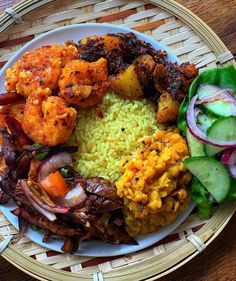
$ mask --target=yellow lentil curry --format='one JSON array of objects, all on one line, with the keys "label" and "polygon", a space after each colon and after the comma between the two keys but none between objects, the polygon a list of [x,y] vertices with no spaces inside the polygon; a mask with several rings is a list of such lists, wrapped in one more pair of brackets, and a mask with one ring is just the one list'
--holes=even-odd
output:
[{"label": "yellow lentil curry", "polygon": [[191,179],[191,174],[187,171],[182,162],[184,158],[188,157],[188,148],[185,140],[178,133],[174,132],[157,131],[152,137],[147,137],[143,140],[141,145],[137,150],[134,156],[125,162],[121,169],[122,175],[116,183],[118,195],[123,198],[125,206],[124,213],[128,232],[132,236],[145,234],[156,231],[162,226],[169,224],[175,221],[178,214],[182,211],[187,208],[189,200],[187,186]]}]

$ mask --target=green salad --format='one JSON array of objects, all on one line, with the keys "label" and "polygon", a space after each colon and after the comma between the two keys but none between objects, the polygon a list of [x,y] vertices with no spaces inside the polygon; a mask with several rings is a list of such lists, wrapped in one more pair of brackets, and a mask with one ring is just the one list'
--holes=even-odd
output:
[{"label": "green salad", "polygon": [[204,71],[194,80],[190,87],[188,95],[183,101],[180,107],[178,118],[178,126],[186,137],[188,142],[191,157],[190,157],[183,162],[193,175],[193,179],[191,185],[192,200],[197,203],[198,215],[205,218],[211,215],[214,204],[219,204],[227,201],[236,199],[236,69],[232,66],[221,68],[215,68]]}]

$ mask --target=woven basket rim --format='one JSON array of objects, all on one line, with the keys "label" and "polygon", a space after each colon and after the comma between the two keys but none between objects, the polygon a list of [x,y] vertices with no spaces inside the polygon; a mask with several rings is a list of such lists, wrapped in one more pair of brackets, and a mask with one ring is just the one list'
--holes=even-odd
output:
[{"label": "woven basket rim", "polygon": [[[145,2],[154,4],[172,14],[184,22],[202,38],[214,52],[218,56],[228,52],[228,49],[211,28],[207,25],[198,17],[186,8],[173,0],[151,0],[149,1],[145,0]],[[91,280],[92,276],[80,273],[72,273],[56,269],[38,262],[20,252],[14,245],[10,245],[1,255],[12,264],[29,275],[40,280],[48,280],[48,278],[53,278],[49,280],[62,280],[55,274],[59,274],[66,280]],[[230,202],[229,204],[223,205],[219,208],[219,212],[222,212],[223,223],[218,226],[213,233],[208,232],[204,233],[204,227],[199,231],[197,232],[207,246],[219,235],[235,212],[236,206],[236,202]],[[23,16],[35,10],[44,6],[44,5],[54,1],[55,0],[21,0],[11,7],[21,16]],[[153,280],[164,276],[180,267],[189,261],[198,254],[198,253],[194,247],[189,250],[189,254],[172,266],[153,276],[145,280]],[[4,12],[0,14],[0,22],[3,22],[2,27],[0,24],[0,35],[2,35],[8,28],[14,24],[14,21],[9,14]],[[118,277],[123,275],[125,271],[119,270],[107,273],[104,274],[105,280],[113,280]],[[232,59],[223,65],[232,64],[236,69],[236,62]],[[182,244],[185,246],[191,242],[186,242]],[[2,240],[2,236],[0,234],[0,240]]]},{"label": "woven basket rim", "polygon": [[[183,6],[183,5],[178,3],[174,0],[143,0],[146,2],[151,3],[158,6],[174,15],[180,19],[193,29],[211,48],[217,56],[219,56],[229,51],[225,45],[215,32],[202,20],[196,15],[188,9]],[[55,0],[21,0],[13,5],[12,9],[21,17],[37,9],[42,7],[47,4]],[[4,33],[10,27],[16,22],[12,17],[12,16],[4,11],[5,12],[0,13],[0,22],[3,22],[2,27],[0,24],[0,35]],[[233,64],[236,69],[236,63],[233,58],[227,62]]]}]

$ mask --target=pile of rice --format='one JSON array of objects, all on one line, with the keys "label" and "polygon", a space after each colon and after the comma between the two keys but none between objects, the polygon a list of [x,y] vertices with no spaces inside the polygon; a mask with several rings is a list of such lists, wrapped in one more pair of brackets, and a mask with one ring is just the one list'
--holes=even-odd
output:
[{"label": "pile of rice", "polygon": [[78,111],[78,123],[75,131],[75,135],[79,149],[75,157],[77,170],[85,177],[100,176],[114,183],[121,176],[120,167],[122,160],[128,157],[136,150],[139,140],[145,136],[152,135],[157,128],[156,122],[154,104],[144,99],[140,100],[130,101],[118,96],[113,93],[107,93],[104,98],[103,103],[91,109],[83,110]]}]

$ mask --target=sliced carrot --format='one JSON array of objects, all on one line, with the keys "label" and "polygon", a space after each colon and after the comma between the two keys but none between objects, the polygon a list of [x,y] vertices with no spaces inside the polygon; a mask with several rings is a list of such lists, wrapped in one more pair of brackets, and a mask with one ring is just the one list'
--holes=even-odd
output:
[{"label": "sliced carrot", "polygon": [[60,173],[61,172],[57,171],[48,175],[44,180],[40,182],[40,184],[45,191],[50,195],[54,197],[58,197],[63,196],[67,193],[69,189],[63,177]]}]

